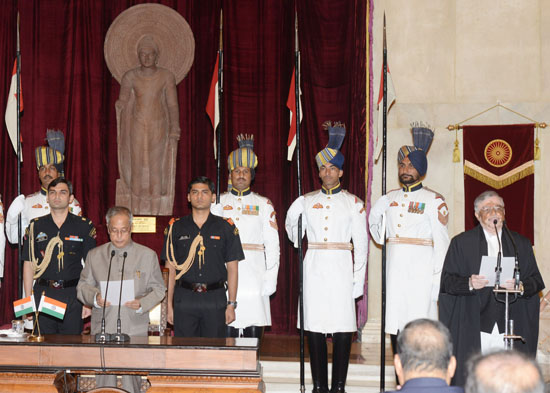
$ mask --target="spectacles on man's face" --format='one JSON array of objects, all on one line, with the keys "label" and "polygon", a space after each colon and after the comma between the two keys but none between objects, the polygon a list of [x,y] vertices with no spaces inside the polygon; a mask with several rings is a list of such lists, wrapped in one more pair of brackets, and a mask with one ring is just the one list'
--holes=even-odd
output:
[{"label": "spectacles on man's face", "polygon": [[480,212],[484,214],[488,214],[492,212],[493,211],[500,214],[504,214],[505,209],[504,206],[498,205],[494,205],[496,206],[487,206],[480,208]]},{"label": "spectacles on man's face", "polygon": [[120,229],[110,228],[109,227],[109,232],[110,234],[119,235],[125,235],[129,233],[130,232],[130,228],[126,227]]}]

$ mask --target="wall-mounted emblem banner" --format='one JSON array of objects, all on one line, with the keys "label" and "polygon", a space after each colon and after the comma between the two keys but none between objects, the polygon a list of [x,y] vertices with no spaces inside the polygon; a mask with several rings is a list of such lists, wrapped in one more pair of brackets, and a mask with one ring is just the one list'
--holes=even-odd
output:
[{"label": "wall-mounted emblem banner", "polygon": [[463,126],[464,148],[464,161],[465,221],[466,230],[471,229],[478,223],[473,213],[473,203],[476,197],[484,191],[491,189],[495,190],[504,200],[506,208],[506,220],[510,229],[516,231],[529,238],[533,244],[534,236],[534,228],[533,224],[534,214],[534,150],[533,146],[534,136],[534,124],[512,125]]}]

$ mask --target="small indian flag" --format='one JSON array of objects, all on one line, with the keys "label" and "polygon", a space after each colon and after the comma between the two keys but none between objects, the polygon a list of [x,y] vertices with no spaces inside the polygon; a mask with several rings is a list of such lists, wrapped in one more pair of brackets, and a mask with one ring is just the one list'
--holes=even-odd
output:
[{"label": "small indian flag", "polygon": [[63,320],[66,309],[66,304],[49,297],[42,295],[39,306],[38,311],[39,311]]},{"label": "small indian flag", "polygon": [[32,296],[27,297],[13,302],[15,314],[15,317],[17,317],[36,311],[36,308],[34,300]]}]

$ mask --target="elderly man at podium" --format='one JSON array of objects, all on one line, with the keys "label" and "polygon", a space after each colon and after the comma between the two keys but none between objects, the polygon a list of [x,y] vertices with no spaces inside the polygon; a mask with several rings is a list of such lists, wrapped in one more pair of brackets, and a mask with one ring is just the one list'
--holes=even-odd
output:
[{"label": "elderly man at podium", "polygon": [[[81,274],[77,288],[78,298],[86,305],[93,306],[91,321],[91,334],[104,333],[115,333],[118,329],[117,322],[119,310],[119,306],[111,303],[104,298],[105,294],[101,287],[109,282],[121,285],[122,278],[133,281],[134,299],[120,305],[121,332],[133,336],[147,336],[149,317],[148,312],[164,298],[166,290],[160,269],[157,255],[153,250],[132,241],[131,234],[132,213],[126,208],[116,206],[109,209],[106,215],[106,219],[110,242],[102,245],[90,251],[86,259],[86,264]],[[141,378],[137,376],[122,375],[123,388],[130,392],[140,392]],[[116,375],[98,375],[96,379],[98,386],[116,386]],[[120,292],[111,290],[107,292],[107,298],[112,293],[118,301]],[[105,331],[101,331],[103,312],[105,310]]]}]

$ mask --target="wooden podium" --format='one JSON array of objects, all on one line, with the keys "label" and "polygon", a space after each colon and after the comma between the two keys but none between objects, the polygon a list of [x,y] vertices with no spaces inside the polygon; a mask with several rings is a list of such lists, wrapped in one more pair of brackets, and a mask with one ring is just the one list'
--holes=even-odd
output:
[{"label": "wooden podium", "polygon": [[53,385],[55,373],[65,370],[70,373],[83,374],[107,373],[145,375],[152,385],[146,392],[237,392],[242,393],[265,392],[258,355],[258,340],[253,338],[182,338],[153,336],[145,337],[133,337],[128,344],[96,344],[93,336],[73,336],[47,335],[44,342],[39,343],[4,341],[0,341],[0,392],[58,392]]}]

